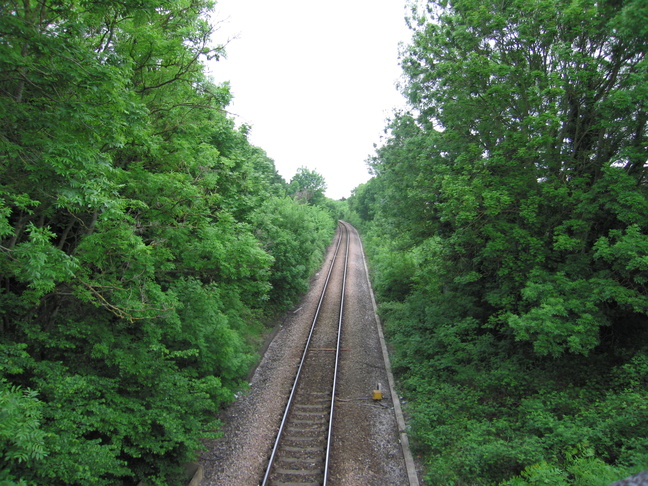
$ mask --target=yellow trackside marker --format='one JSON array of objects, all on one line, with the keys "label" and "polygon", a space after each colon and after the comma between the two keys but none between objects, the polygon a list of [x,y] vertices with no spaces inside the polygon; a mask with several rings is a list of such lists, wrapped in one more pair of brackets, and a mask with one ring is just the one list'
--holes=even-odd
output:
[{"label": "yellow trackside marker", "polygon": [[380,400],[382,400],[383,396],[381,385],[382,384],[378,383],[376,389],[373,390],[372,398],[377,401]]}]

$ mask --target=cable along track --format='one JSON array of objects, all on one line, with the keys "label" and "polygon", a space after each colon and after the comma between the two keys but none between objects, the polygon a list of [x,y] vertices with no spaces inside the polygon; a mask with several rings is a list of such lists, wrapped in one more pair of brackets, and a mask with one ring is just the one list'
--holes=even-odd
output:
[{"label": "cable along track", "polygon": [[327,485],[336,388],[344,305],[344,298],[349,254],[350,232],[346,224],[340,221],[338,239],[335,251],[311,326],[307,340],[265,473],[262,486],[302,485]]}]

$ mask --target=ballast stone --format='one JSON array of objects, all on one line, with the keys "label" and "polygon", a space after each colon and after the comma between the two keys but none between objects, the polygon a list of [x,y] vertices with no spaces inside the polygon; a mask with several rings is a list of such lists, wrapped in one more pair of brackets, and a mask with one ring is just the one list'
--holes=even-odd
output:
[{"label": "ballast stone", "polygon": [[634,475],[624,479],[614,482],[609,486],[648,486],[648,470]]}]

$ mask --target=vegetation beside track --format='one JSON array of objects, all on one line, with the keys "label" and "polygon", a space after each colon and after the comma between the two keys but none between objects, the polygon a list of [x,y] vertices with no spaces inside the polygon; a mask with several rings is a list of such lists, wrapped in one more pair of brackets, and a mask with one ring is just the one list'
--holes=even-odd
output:
[{"label": "vegetation beside track", "polygon": [[363,233],[378,300],[412,422],[411,431],[426,467],[429,485],[605,485],[648,466],[648,199],[646,163],[648,142],[647,8],[645,1],[535,0],[491,1],[455,0],[448,2],[417,2],[421,9],[413,11],[414,38],[404,53],[405,90],[413,110],[396,115],[389,125],[389,138],[370,162],[375,178],[357,188],[349,202]]},{"label": "vegetation beside track", "polygon": [[263,151],[247,142],[247,126],[237,128],[225,109],[231,97],[228,86],[212,84],[205,74],[204,61],[222,55],[222,48],[210,44],[209,1],[5,2],[0,13],[0,375],[0,483],[4,485],[98,485],[135,484],[144,478],[148,484],[177,484],[183,463],[194,458],[201,439],[219,428],[214,418],[219,407],[230,402],[243,385],[267,319],[289,306],[305,288],[330,241],[338,219],[334,203],[324,198],[324,182],[318,174],[302,168],[288,185]]}]

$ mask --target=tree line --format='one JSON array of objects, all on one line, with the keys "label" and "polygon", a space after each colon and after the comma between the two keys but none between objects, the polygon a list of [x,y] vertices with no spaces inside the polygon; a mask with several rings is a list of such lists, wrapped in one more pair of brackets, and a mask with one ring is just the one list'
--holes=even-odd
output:
[{"label": "tree line", "polygon": [[648,192],[646,162],[648,158],[648,66],[645,55],[648,42],[648,5],[639,0],[453,0],[412,2],[412,43],[403,51],[404,91],[411,107],[394,115],[386,130],[385,142],[368,162],[375,177],[355,190],[349,202],[363,231],[378,299],[411,417],[411,432],[426,468],[426,480],[433,485],[605,485],[648,466]]},{"label": "tree line", "polygon": [[248,126],[237,127],[226,108],[231,98],[228,86],[210,82],[204,64],[223,55],[222,48],[211,43],[210,0],[152,0],[96,1],[8,0],[0,9],[0,483],[4,485],[129,485],[144,479],[150,484],[178,484],[182,463],[195,457],[202,438],[217,434],[216,412],[241,390],[271,317],[293,304],[320,263],[335,228],[337,206],[323,196],[325,183],[318,174],[303,167],[288,185],[263,150],[248,143]]}]

